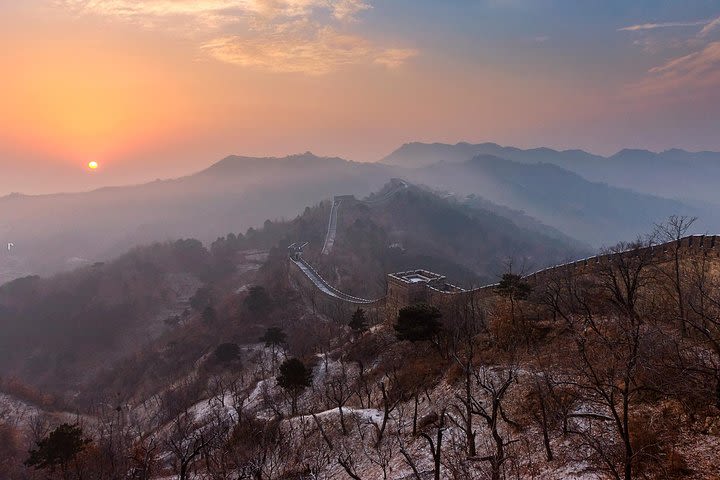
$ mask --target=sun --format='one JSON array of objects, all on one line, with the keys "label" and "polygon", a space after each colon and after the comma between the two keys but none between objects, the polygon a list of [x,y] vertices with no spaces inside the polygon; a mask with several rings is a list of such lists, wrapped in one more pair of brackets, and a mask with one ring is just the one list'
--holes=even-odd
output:
[{"label": "sun", "polygon": [[99,165],[98,162],[94,161],[90,161],[88,164],[88,168],[92,170],[94,170],[98,169]]}]

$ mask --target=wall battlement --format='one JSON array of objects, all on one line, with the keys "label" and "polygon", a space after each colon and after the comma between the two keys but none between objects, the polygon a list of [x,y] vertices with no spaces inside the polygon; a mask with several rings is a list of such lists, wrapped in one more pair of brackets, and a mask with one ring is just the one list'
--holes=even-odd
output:
[{"label": "wall battlement", "polygon": [[[483,297],[494,295],[496,283],[468,290],[448,283],[443,275],[420,269],[387,274],[386,295],[380,299],[370,300],[355,297],[339,291],[323,279],[302,257],[302,250],[307,244],[290,245],[290,259],[299,280],[318,290],[328,305],[335,305],[334,309],[350,306],[368,308],[392,322],[401,308],[418,303],[427,303],[433,305],[446,304],[459,295],[467,295],[478,294]],[[662,264],[672,261],[677,253],[683,258],[712,257],[720,260],[720,235],[691,235],[676,241],[615,253],[602,254],[536,271],[523,277],[529,283],[540,283],[556,276],[560,273],[574,275],[592,274],[602,267],[623,256],[642,256],[648,258],[651,264]],[[407,187],[406,183],[402,182],[392,194]],[[334,201],[350,200],[349,196],[337,196]]]}]

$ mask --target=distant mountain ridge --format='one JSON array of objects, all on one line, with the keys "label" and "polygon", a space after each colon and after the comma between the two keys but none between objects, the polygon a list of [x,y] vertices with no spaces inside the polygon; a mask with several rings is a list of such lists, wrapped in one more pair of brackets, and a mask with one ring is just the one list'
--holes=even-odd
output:
[{"label": "distant mountain ridge", "polygon": [[[135,245],[194,236],[206,243],[226,233],[261,226],[266,219],[293,218],[299,209],[339,193],[363,196],[377,190],[392,177],[401,177],[439,190],[473,196],[476,205],[504,207],[523,213],[584,243],[596,246],[633,237],[670,214],[688,213],[700,216],[708,230],[720,230],[715,182],[720,176],[713,153],[694,154],[677,150],[659,154],[625,150],[610,158],[599,157],[577,150],[557,151],[545,148],[525,150],[488,143],[477,145],[465,143],[454,145],[413,143],[401,147],[389,161],[406,164],[362,163],[335,157],[320,157],[308,152],[279,158],[267,157],[229,156],[192,175],[131,186],[107,187],[88,192],[44,195],[10,195],[0,198],[2,241],[14,242],[13,257],[0,256],[0,277],[5,280],[28,274],[46,274],[73,268],[73,259],[83,259],[90,263],[114,257]],[[657,157],[665,162],[654,166]]]},{"label": "distant mountain ridge", "polygon": [[408,178],[464,195],[479,195],[491,202],[524,212],[546,224],[556,228],[577,239],[597,247],[614,243],[620,238],[633,238],[639,234],[650,232],[654,224],[673,214],[699,215],[703,213],[698,208],[673,200],[590,181],[576,173],[553,164],[543,162],[530,164],[508,160],[493,155],[481,154],[463,162],[442,162],[407,172]]},{"label": "distant mountain ridge", "polygon": [[46,274],[69,269],[68,259],[78,257],[93,262],[113,257],[136,245],[191,236],[208,242],[230,231],[243,231],[250,227],[258,227],[267,219],[293,218],[304,205],[310,205],[339,191],[365,196],[382,185],[396,173],[397,168],[376,164],[351,162],[337,158],[319,157],[309,153],[278,158],[262,158],[230,156],[197,173],[175,179],[158,181],[132,186],[106,187],[88,192],[38,195],[10,195],[0,198],[3,238],[15,244],[13,262],[4,255],[0,256],[0,273],[14,271],[19,261],[26,270],[17,274]]},{"label": "distant mountain ridge", "polygon": [[380,163],[408,168],[421,168],[437,163],[459,163],[467,161],[478,155],[493,155],[504,159],[527,164],[548,163],[570,170],[592,181],[603,182],[616,186],[663,197],[707,203],[717,203],[716,182],[720,175],[720,152],[690,152],[679,149],[670,149],[659,153],[636,149],[624,149],[609,157],[605,157],[580,150],[568,150],[560,151],[542,147],[525,150],[513,147],[506,147],[493,143],[472,144],[463,142],[454,145],[438,143],[431,144],[415,142],[405,144],[381,160]]},{"label": "distant mountain ridge", "polygon": [[379,161],[384,164],[415,168],[424,166],[441,161],[465,161],[477,155],[484,154],[493,155],[508,159],[522,162],[535,163],[543,161],[561,166],[565,163],[570,161],[579,162],[591,160],[663,159],[668,160],[701,161],[715,161],[720,162],[720,152],[706,151],[691,152],[681,149],[675,148],[656,153],[648,150],[625,148],[608,157],[590,153],[580,149],[557,150],[545,147],[525,149],[509,146],[502,146],[496,143],[488,142],[476,144],[465,142],[459,142],[455,144],[412,142],[403,145]]}]

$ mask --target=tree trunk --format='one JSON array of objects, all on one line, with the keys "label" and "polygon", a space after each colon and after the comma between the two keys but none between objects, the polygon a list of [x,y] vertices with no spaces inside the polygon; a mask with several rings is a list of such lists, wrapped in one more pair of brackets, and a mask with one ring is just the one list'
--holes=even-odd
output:
[{"label": "tree trunk", "polygon": [[417,433],[417,424],[418,410],[419,398],[419,394],[416,392],[414,396],[414,403],[413,424],[413,430],[412,432],[414,437]]},{"label": "tree trunk", "polygon": [[293,395],[291,398],[291,415],[294,416],[296,415],[297,407],[297,396]]},{"label": "tree trunk", "polygon": [[342,433],[345,437],[348,433],[345,423],[343,407],[342,405],[339,405],[339,414]]},{"label": "tree trunk", "polygon": [[623,437],[625,448],[624,475],[624,480],[632,480],[632,468],[633,450],[631,442],[629,427],[629,401],[626,393],[623,402],[623,428],[624,432]]},{"label": "tree trunk", "polygon": [[680,329],[682,337],[684,338],[687,336],[686,325],[686,319],[682,287],[680,272],[680,258],[679,260],[680,253],[676,249],[675,256],[675,273],[675,284],[676,292],[678,296],[678,302],[680,321]]},{"label": "tree trunk", "polygon": [[547,420],[547,415],[544,396],[541,394],[540,399],[541,414],[543,437],[543,441],[546,452],[546,457],[548,462],[553,461],[553,453],[551,447],[549,436]]},{"label": "tree trunk", "polygon": [[472,417],[473,413],[472,408],[472,398],[470,365],[468,364],[465,369],[466,378],[465,381],[465,407],[466,411],[465,418],[465,426],[468,458],[476,457],[475,433],[473,430],[473,424]]},{"label": "tree trunk", "polygon": [[[441,480],[441,452],[443,432],[443,427],[441,426],[438,430],[437,435],[437,440],[436,453],[434,457],[435,471],[434,480]],[[442,425],[442,419],[440,424]]]}]

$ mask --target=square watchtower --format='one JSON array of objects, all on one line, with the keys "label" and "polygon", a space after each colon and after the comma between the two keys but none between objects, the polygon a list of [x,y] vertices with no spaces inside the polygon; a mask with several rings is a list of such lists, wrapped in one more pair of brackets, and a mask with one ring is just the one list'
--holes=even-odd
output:
[{"label": "square watchtower", "polygon": [[386,298],[387,318],[391,321],[396,317],[399,310],[407,306],[415,304],[428,302],[429,298],[429,286],[438,289],[443,289],[446,277],[426,270],[414,270],[410,271],[388,274],[387,281],[387,294]]}]

